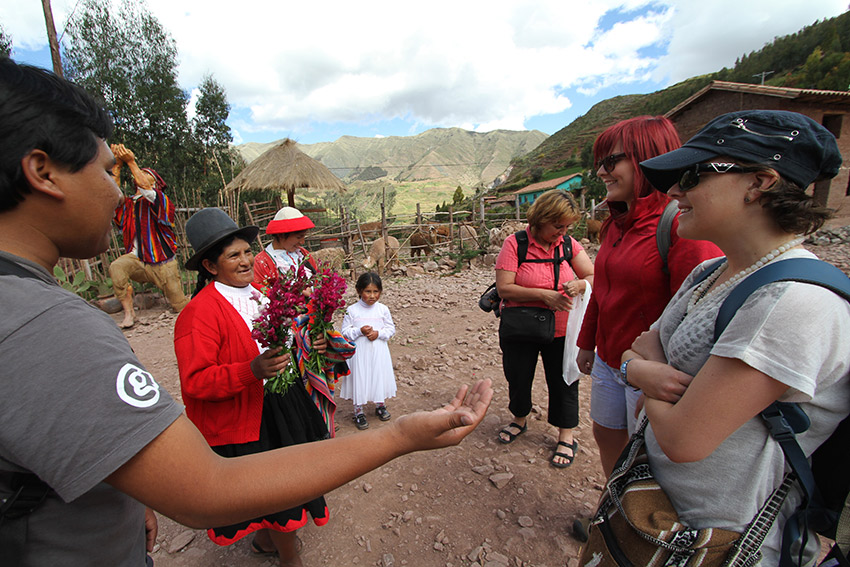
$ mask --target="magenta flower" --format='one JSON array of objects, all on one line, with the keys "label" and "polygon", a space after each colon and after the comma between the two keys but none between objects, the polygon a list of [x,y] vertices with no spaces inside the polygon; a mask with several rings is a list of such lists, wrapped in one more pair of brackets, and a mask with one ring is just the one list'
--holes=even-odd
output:
[{"label": "magenta flower", "polygon": [[[303,293],[310,283],[302,266],[296,270],[292,269],[278,275],[277,279],[263,289],[269,301],[261,310],[253,325],[252,338],[265,348],[291,354],[293,346],[293,333],[292,324],[295,317],[306,310],[306,299]],[[274,377],[265,382],[265,390],[283,395],[300,375],[295,364],[290,363]]]}]

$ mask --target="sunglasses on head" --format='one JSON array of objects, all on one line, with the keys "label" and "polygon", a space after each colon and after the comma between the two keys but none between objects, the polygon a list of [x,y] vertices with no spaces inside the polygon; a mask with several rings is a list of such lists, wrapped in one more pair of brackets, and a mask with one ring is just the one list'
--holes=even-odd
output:
[{"label": "sunglasses on head", "polygon": [[681,191],[687,191],[692,189],[698,185],[700,181],[700,173],[749,173],[761,171],[760,168],[740,166],[732,163],[721,163],[712,162],[708,163],[700,163],[683,170],[679,174],[678,184]]},{"label": "sunglasses on head", "polygon": [[606,172],[610,174],[613,170],[618,162],[626,157],[626,153],[618,153],[616,154],[612,154],[596,162],[595,167],[595,171],[599,171],[598,170],[600,166],[604,168]]}]

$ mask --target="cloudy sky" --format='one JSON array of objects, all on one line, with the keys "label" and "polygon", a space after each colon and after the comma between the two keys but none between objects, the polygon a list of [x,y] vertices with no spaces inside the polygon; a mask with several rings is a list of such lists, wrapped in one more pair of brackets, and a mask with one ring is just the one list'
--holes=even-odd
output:
[{"label": "cloudy sky", "polygon": [[[376,1],[360,2],[325,0],[298,3],[267,0],[146,0],[150,10],[175,40],[179,53],[179,83],[190,94],[208,73],[225,87],[232,109],[229,122],[237,142],[269,142],[288,136],[302,143],[332,141],[343,135],[364,136],[412,135],[433,127],[460,127],[476,131],[536,129],[552,135],[600,101],[615,95],[652,92],[689,77],[733,66],[737,57],[760,48],[775,37],[793,33],[817,20],[836,16],[848,9],[848,0],[460,0],[419,3]],[[0,0],[0,24],[13,41],[13,59],[50,67],[40,1]],[[52,0],[55,23],[60,35],[80,0]]]}]

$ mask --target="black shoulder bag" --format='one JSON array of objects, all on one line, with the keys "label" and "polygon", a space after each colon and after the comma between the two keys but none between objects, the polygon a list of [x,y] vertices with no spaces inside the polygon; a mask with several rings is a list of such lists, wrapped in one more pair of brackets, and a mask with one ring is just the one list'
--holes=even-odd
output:
[{"label": "black shoulder bag", "polygon": [[[554,340],[555,324],[555,312],[546,308],[526,306],[515,306],[501,309],[499,332],[500,339],[513,342],[527,342],[539,344],[549,344]],[[528,259],[522,253],[522,262],[518,260],[518,266],[523,262],[534,263],[552,263],[554,272],[554,290],[558,289],[560,270],[560,265],[564,258],[571,260],[572,238],[566,235],[563,246],[556,247],[553,259]],[[523,245],[523,250],[527,252],[528,242],[528,236],[525,230],[516,233],[518,248]],[[564,257],[560,256],[563,249]],[[569,242],[570,246],[565,245]]]}]

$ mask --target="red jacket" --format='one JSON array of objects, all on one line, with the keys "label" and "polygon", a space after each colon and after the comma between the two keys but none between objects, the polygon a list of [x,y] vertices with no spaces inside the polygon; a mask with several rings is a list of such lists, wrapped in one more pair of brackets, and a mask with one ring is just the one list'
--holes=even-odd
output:
[{"label": "red jacket", "polygon": [[[255,256],[254,263],[254,279],[252,284],[256,289],[261,290],[271,282],[275,281],[278,275],[278,270],[274,260],[265,249]],[[299,247],[300,252],[304,255],[307,267],[308,266],[314,274],[317,270],[316,262],[305,248]]]},{"label": "red jacket", "polygon": [[609,225],[594,263],[594,284],[577,343],[580,349],[596,350],[600,358],[611,367],[619,368],[622,353],[630,347],[636,337],[658,319],[669,301],[695,266],[705,260],[723,255],[719,248],[710,242],[682,239],[677,235],[678,217],[674,220],[671,231],[672,239],[668,257],[669,276],[662,272],[662,262],[657,246],[656,231],[665,203],[651,211],[645,199],[635,199],[635,216],[629,226],[622,226],[616,220]]},{"label": "red jacket", "polygon": [[181,385],[181,392],[187,416],[198,427],[210,446],[258,441],[263,405],[263,383],[251,372],[250,363],[259,353],[259,349],[241,316],[216,289],[214,284],[209,284],[180,312],[175,324],[174,343]]}]

